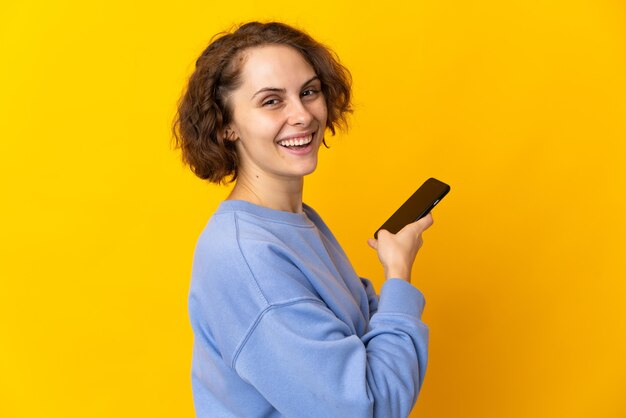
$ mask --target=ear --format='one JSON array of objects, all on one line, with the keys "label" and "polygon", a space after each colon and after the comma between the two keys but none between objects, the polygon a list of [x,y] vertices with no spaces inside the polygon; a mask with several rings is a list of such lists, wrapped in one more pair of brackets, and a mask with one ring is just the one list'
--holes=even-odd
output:
[{"label": "ear", "polygon": [[236,134],[231,128],[232,127],[228,126],[224,128],[222,134],[224,139],[228,141],[236,141],[238,138]]}]

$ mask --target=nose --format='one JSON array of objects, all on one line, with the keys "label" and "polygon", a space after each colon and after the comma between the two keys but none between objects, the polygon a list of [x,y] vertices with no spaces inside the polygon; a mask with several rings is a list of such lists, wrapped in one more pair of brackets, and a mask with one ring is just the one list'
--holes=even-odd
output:
[{"label": "nose", "polygon": [[303,126],[307,126],[312,122],[313,116],[309,110],[304,103],[300,100],[293,100],[289,107],[288,123],[295,126],[299,125]]}]

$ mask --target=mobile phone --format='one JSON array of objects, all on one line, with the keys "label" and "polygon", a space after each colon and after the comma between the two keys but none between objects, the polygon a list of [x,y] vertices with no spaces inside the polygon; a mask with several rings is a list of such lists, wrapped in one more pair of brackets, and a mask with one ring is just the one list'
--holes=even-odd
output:
[{"label": "mobile phone", "polygon": [[380,228],[373,234],[376,239],[379,231],[383,229],[395,234],[408,224],[418,220],[427,215],[435,205],[437,205],[450,190],[450,186],[434,178],[428,178],[417,190]]}]

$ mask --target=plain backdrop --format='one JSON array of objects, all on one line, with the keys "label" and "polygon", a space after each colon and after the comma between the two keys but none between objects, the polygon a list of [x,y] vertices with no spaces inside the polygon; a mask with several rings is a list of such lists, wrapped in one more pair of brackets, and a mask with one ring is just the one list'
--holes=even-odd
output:
[{"label": "plain backdrop", "polygon": [[435,225],[424,234],[425,243],[413,271],[414,281],[428,299],[424,319],[431,329],[430,355],[425,384],[411,417],[482,418],[626,417],[626,221],[626,4],[618,0],[432,1],[176,1],[3,1],[0,16],[0,417],[193,417],[190,378],[192,335],[187,313],[187,297],[194,246],[201,229],[230,188],[210,185],[193,175],[170,145],[170,128],[177,102],[197,58],[215,33],[247,20],[280,20],[304,29],[334,49],[353,75],[355,111],[349,131],[327,139],[331,149],[322,149],[318,170],[305,180],[305,201],[320,212],[348,253],[358,273],[382,286],[382,270],[366,239],[427,177],[437,177],[452,185],[452,191],[434,212]]}]

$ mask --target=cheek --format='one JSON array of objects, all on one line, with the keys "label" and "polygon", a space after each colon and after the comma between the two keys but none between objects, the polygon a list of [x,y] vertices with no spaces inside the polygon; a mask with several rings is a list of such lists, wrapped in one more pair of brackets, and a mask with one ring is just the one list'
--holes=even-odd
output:
[{"label": "cheek", "polygon": [[322,99],[317,102],[315,107],[314,107],[313,111],[317,119],[322,122],[323,121],[325,126],[328,115],[326,103],[325,99],[322,98]]},{"label": "cheek", "polygon": [[276,119],[270,116],[257,115],[256,117],[249,117],[244,121],[238,125],[240,136],[249,140],[252,141],[264,140],[271,137],[272,138],[277,134],[280,125]]},{"label": "cheek", "polygon": [[263,146],[267,146],[269,142],[274,142],[281,130],[283,124],[278,121],[274,118],[264,118],[258,120],[252,128],[254,130],[250,133],[255,136],[259,144],[263,144]]}]

